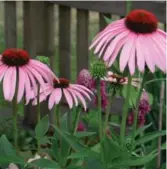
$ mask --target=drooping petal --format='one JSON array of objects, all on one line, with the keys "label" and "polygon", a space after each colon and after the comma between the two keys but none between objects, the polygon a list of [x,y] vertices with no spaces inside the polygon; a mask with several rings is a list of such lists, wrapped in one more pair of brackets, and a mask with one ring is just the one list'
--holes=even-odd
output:
[{"label": "drooping petal", "polygon": [[59,104],[60,101],[62,97],[62,89],[58,88],[54,90],[56,98],[55,99],[55,103],[58,104]]},{"label": "drooping petal", "polygon": [[68,90],[64,89],[63,88],[63,92],[65,96],[67,102],[70,108],[70,110],[73,106],[73,99],[71,95]]},{"label": "drooping petal", "polygon": [[115,48],[113,53],[111,54],[113,55],[110,55],[108,60],[107,61],[107,66],[110,67],[114,62],[116,58],[121,50],[122,46],[125,44],[128,39],[128,34],[127,37],[126,37],[122,39],[120,39],[119,44],[118,42]]},{"label": "drooping petal", "polygon": [[48,73],[48,75],[49,75],[53,78],[58,80],[57,76],[54,74],[48,66],[44,64],[39,61],[35,60],[31,60],[30,65],[31,63],[41,68],[42,69],[44,69],[42,70]]},{"label": "drooping petal", "polygon": [[[41,102],[47,99],[48,95],[52,94],[50,93],[55,89],[51,86],[49,87],[44,91],[46,92],[41,92],[40,95],[39,102]],[[36,97],[33,101],[32,104],[35,105],[37,104],[37,94]]]},{"label": "drooping petal", "polygon": [[129,39],[125,44],[123,47],[122,52],[121,50],[120,61],[120,71],[123,72],[128,62],[130,55],[130,53],[132,49],[135,38],[135,35],[132,33],[130,33],[128,37]]},{"label": "drooping petal", "polygon": [[116,34],[122,33],[120,32],[125,31],[124,27],[123,29],[117,29],[110,33],[104,37],[103,38],[97,45],[95,49],[94,54],[99,53],[97,52],[101,51],[101,49],[106,42],[110,41],[116,36],[118,35]]},{"label": "drooping petal", "polygon": [[87,108],[85,99],[84,98],[78,91],[72,89],[70,90],[74,90],[73,91],[78,98],[81,102],[83,106],[85,111],[86,111]]},{"label": "drooping petal", "polygon": [[76,86],[75,88],[75,84],[72,88],[71,86],[72,89],[76,90],[81,93],[83,94],[81,95],[83,95],[90,100],[91,100],[91,98],[88,93],[84,90]]},{"label": "drooping petal", "polygon": [[28,72],[32,72],[30,73],[34,76],[41,86],[44,86],[45,84],[43,79],[39,73],[33,68],[29,66],[26,66],[26,68],[30,71]]},{"label": "drooping petal", "polygon": [[92,91],[85,87],[86,86],[76,84],[74,85],[75,84],[70,84],[71,87],[76,88],[80,88],[88,92],[89,94],[94,95]]},{"label": "drooping petal", "polygon": [[140,34],[136,40],[136,50],[137,54],[136,55],[137,59],[137,63],[138,67],[141,72],[144,72],[145,68],[145,61],[143,52],[144,52],[141,46],[141,41]]},{"label": "drooping petal", "polygon": [[8,66],[4,65],[3,64],[0,68],[0,83],[4,77],[5,74],[8,68]]},{"label": "drooping petal", "polygon": [[70,87],[68,88],[67,89],[73,97],[75,104],[75,106],[78,106],[78,101],[76,96],[74,92],[73,93],[73,89],[72,91]]},{"label": "drooping petal", "polygon": [[4,98],[9,101],[11,101],[13,98],[15,93],[16,83],[16,67],[9,67],[4,76],[3,85]]},{"label": "drooping petal", "polygon": [[49,101],[48,108],[51,110],[53,108],[55,101],[56,95],[56,91],[54,89],[49,98],[49,99],[48,103]]},{"label": "drooping petal", "polygon": [[25,72],[25,81],[26,79],[25,88],[25,92],[26,104],[26,106],[33,97],[34,99],[34,94],[32,88],[31,87],[30,80],[27,74]]},{"label": "drooping petal", "polygon": [[141,42],[143,43],[141,43],[143,51],[144,51],[144,56],[146,64],[152,73],[155,71],[155,67],[154,60],[153,56],[150,56],[148,49],[147,38],[146,37],[148,36],[141,36]]},{"label": "drooping petal", "polygon": [[108,46],[106,51],[104,55],[104,61],[107,61],[112,54],[115,49],[117,44],[120,43],[121,39],[124,39],[129,33],[128,29],[127,31],[124,31],[117,36]]},{"label": "drooping petal", "polygon": [[18,68],[19,72],[19,78],[18,87],[17,102],[19,103],[20,102],[22,98],[24,93],[25,85],[26,82],[25,79],[26,81],[25,76],[24,70],[20,67]]},{"label": "drooping petal", "polygon": [[130,52],[129,60],[128,64],[130,73],[132,76],[135,72],[135,64],[136,66],[135,59],[135,49],[137,36],[135,35],[134,39],[134,43]]}]

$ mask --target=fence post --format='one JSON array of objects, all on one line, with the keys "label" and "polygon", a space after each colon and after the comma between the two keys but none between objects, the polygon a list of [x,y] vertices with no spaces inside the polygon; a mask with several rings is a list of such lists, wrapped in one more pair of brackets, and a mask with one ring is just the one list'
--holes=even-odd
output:
[{"label": "fence post", "polygon": [[88,43],[88,39],[89,35],[88,32],[89,12],[86,10],[82,10],[78,9],[77,12],[77,72],[78,74],[80,70],[84,68],[86,68],[87,69],[89,65],[89,58]]},{"label": "fence post", "polygon": [[69,7],[64,6],[60,5],[59,8],[59,60],[60,66],[59,68],[60,72],[60,76],[66,78],[70,79],[71,61],[71,11]]},{"label": "fence post", "polygon": [[5,48],[16,48],[17,46],[17,27],[16,22],[17,24],[16,19],[16,2],[12,1],[5,1],[4,4],[4,17],[5,33]]},{"label": "fence post", "polygon": [[[44,55],[49,56],[49,51],[48,38],[47,40],[48,34],[49,26],[47,25],[49,17],[47,10],[49,10],[47,8],[48,2],[42,1],[38,2],[33,1],[35,2],[24,2],[24,48],[30,53],[31,57],[33,57],[37,55]],[[25,105],[25,109],[24,124],[31,127],[35,127],[36,121],[37,120],[36,113],[36,106],[33,106],[30,104],[26,106]],[[41,114],[44,115],[49,113],[47,101],[46,101],[41,104]]]},{"label": "fence post", "polygon": [[106,21],[105,21],[104,17],[111,18],[111,14],[101,13],[99,13],[99,27],[100,31],[104,29],[107,25]]}]

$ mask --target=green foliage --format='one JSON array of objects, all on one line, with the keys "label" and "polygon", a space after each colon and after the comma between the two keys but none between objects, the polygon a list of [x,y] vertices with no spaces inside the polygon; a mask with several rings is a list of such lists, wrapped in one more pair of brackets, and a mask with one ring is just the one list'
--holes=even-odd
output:
[{"label": "green foliage", "polygon": [[36,56],[36,59],[45,64],[49,66],[50,66],[50,61],[49,57],[43,56]]}]

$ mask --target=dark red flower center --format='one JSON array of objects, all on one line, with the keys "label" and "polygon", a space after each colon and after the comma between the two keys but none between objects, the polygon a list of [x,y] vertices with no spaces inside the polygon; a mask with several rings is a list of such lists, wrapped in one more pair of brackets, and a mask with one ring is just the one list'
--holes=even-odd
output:
[{"label": "dark red flower center", "polygon": [[137,9],[139,10],[134,10],[130,12],[127,16],[125,20],[125,24],[127,28],[136,33],[151,33],[155,31],[156,31],[158,25],[158,21],[155,15],[150,12],[146,11],[147,10],[139,9],[141,10]]},{"label": "dark red flower center", "polygon": [[26,65],[29,61],[30,58],[28,52],[24,50],[21,49],[11,48],[6,50],[2,53],[2,58],[1,58],[3,63],[9,66],[21,66]]},{"label": "dark red flower center", "polygon": [[54,88],[68,88],[69,87],[70,81],[67,79],[63,78],[59,78],[59,83],[55,78],[53,82]]}]

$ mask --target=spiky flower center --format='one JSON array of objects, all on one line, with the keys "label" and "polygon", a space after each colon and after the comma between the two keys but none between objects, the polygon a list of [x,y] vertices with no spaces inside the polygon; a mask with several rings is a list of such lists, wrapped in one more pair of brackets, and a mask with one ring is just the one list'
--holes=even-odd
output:
[{"label": "spiky flower center", "polygon": [[55,79],[53,81],[54,88],[68,88],[70,83],[71,82],[67,79],[63,78],[59,78],[59,81]]},{"label": "spiky flower center", "polygon": [[155,31],[156,31],[158,25],[158,21],[155,15],[150,12],[147,11],[142,9],[137,9],[139,10],[134,10],[130,12],[127,16],[125,20],[125,24],[127,28],[136,33],[151,33]]},{"label": "spiky flower center", "polygon": [[28,64],[28,63],[30,59],[28,52],[24,50],[15,48],[12,48],[5,50],[2,55],[2,59],[1,57],[3,63],[9,66],[22,66]]},{"label": "spiky flower center", "polygon": [[103,61],[99,60],[97,61],[95,61],[91,66],[90,72],[91,72],[92,77],[96,79],[100,79],[105,77],[107,72],[107,68]]}]

